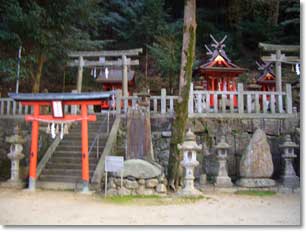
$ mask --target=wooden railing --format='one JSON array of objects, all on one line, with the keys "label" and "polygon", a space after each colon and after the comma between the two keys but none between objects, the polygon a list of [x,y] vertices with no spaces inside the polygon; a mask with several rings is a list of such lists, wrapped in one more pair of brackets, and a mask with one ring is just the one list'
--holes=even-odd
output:
[{"label": "wooden railing", "polygon": [[189,102],[189,117],[217,117],[215,116],[231,117],[235,115],[242,117],[286,117],[293,114],[292,98],[291,85],[287,83],[285,92],[275,92],[253,91],[243,91],[243,83],[238,83],[238,91],[197,91],[193,90],[193,84],[191,84]]},{"label": "wooden railing", "polygon": [[[178,98],[177,96],[167,96],[166,93],[166,89],[161,89],[161,95],[159,96],[150,96],[149,106],[150,112],[153,115],[169,116],[173,116],[174,112],[174,107],[175,103]],[[121,92],[117,90],[116,105],[116,109],[117,113],[127,113],[127,111],[129,107],[136,108],[139,102],[140,98],[137,96],[135,96],[121,97]]]},{"label": "wooden railing", "polygon": [[22,106],[20,102],[17,103],[17,102],[10,98],[0,98],[0,117],[8,117],[6,118],[12,117],[16,117],[20,116],[20,117],[26,114],[30,114],[32,112],[32,108],[28,106]]},{"label": "wooden railing", "polygon": [[[257,118],[279,118],[294,117],[296,113],[292,104],[292,92],[290,84],[286,84],[286,88],[284,92],[247,91],[243,90],[243,84],[239,82],[237,91],[201,91],[193,90],[193,84],[191,83],[188,108],[189,117],[215,117],[220,118],[224,117]],[[150,96],[149,104],[149,108],[152,116],[171,117],[175,114],[174,108],[179,96],[167,96],[165,89],[161,89],[161,96]],[[10,98],[0,98],[0,117],[3,118],[20,117],[26,114],[30,114],[32,110],[31,107],[24,106]],[[134,96],[122,97],[121,91],[117,90],[115,99],[116,101],[116,108],[111,112],[118,114],[126,114],[129,107],[136,108],[140,100],[138,96]],[[80,110],[78,106],[65,106],[65,114],[77,114]],[[93,114],[93,107],[89,107],[89,112]]]},{"label": "wooden railing", "polygon": [[[21,118],[25,115],[33,113],[32,112],[32,107],[30,106],[24,106],[19,102],[14,101],[12,98],[0,98],[0,118]],[[65,114],[76,114],[80,111],[80,107],[78,106],[70,105],[66,105],[64,108]],[[88,110],[91,111],[91,109]],[[51,110],[50,108],[49,111]]]}]

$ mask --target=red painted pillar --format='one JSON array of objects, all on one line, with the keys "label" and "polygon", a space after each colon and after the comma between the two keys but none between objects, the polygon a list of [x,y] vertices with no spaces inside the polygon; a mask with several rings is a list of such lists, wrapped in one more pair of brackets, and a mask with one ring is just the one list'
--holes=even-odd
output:
[{"label": "red painted pillar", "polygon": [[88,147],[88,119],[87,121],[88,114],[87,109],[87,105],[83,103],[81,106],[82,126],[82,132],[81,130],[82,136],[82,172],[83,188],[83,192],[88,192],[89,190],[89,166]]},{"label": "red painted pillar", "polygon": [[[238,100],[237,95],[234,95],[234,107],[238,107]],[[232,87],[234,92],[235,91],[237,90],[236,86],[237,84],[235,79],[233,79],[233,87]]]},{"label": "red painted pillar", "polygon": [[[214,83],[215,79],[213,78],[210,79],[211,83],[211,91],[215,91],[215,87]],[[214,105],[214,96],[212,95],[210,95],[210,106],[213,107]]]},{"label": "red painted pillar", "polygon": [[[34,119],[32,122],[32,131],[31,146],[30,159],[29,178],[29,189],[31,190],[35,190],[36,186],[36,171],[37,163],[38,147],[38,143],[39,127],[39,123],[38,121]],[[38,116],[40,112],[40,108],[39,104],[34,104],[33,107],[33,114],[34,118]]]}]

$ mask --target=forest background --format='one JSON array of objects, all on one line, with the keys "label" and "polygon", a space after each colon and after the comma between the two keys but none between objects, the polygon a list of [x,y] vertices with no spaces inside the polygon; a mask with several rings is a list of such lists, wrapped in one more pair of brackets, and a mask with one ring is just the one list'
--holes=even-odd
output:
[{"label": "forest background", "polygon": [[[152,93],[159,93],[161,88],[167,88],[167,92],[177,93],[182,39],[184,0],[55,0],[51,1],[43,0],[0,0],[0,92],[3,97],[10,91],[15,91],[18,48],[22,46],[21,70],[20,77],[20,92],[41,92],[47,89],[51,92],[69,92],[75,88],[76,82],[77,69],[65,66],[68,60],[67,53],[72,50],[109,50],[143,48],[143,52],[140,57],[140,66],[136,68],[136,91],[140,91],[144,88],[149,88]],[[259,42],[279,44],[300,44],[300,2],[296,0],[207,0],[197,2],[197,10],[196,59],[194,63],[195,67],[207,60],[205,45],[211,44],[210,33],[220,41],[227,34],[226,49],[228,55],[235,64],[248,69],[248,72],[240,77],[240,81],[246,83],[258,74],[255,62],[263,55],[258,46]],[[96,91],[101,89],[90,75],[90,69],[84,69],[83,91]],[[292,67],[287,65],[283,67],[284,77],[295,81],[296,75]]]}]

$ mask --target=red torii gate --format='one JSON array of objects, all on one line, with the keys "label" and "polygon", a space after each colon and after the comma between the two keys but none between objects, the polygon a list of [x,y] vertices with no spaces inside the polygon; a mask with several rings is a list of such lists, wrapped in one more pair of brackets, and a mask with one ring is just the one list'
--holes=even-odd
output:
[{"label": "red torii gate", "polygon": [[[88,145],[88,121],[96,121],[96,115],[88,115],[88,105],[102,105],[102,99],[108,98],[114,93],[111,91],[107,92],[74,93],[45,93],[29,94],[31,93],[20,94],[10,93],[9,96],[17,101],[21,101],[22,105],[33,106],[32,115],[25,115],[25,121],[32,121],[32,132],[30,158],[29,179],[29,190],[36,190],[36,178],[37,180],[36,172],[37,164],[38,144],[39,126],[39,122],[72,122],[81,121],[82,123],[81,127],[82,141],[82,172],[83,188],[82,192],[89,192],[89,168]],[[81,114],[71,115],[64,115],[64,105],[73,105],[81,107]],[[52,111],[53,115],[42,115],[40,112],[40,106],[52,106]],[[55,103],[61,107],[55,109]]]}]

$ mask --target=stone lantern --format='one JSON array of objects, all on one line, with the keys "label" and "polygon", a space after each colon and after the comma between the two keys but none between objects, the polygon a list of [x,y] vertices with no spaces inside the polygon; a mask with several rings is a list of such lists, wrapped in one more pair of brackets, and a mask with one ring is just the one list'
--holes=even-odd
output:
[{"label": "stone lantern", "polygon": [[292,163],[294,158],[298,157],[297,156],[294,152],[294,148],[297,148],[298,146],[297,144],[291,141],[291,139],[290,135],[286,135],[285,140],[285,142],[279,146],[283,151],[282,156],[284,160],[284,168],[283,173],[281,176],[281,181],[282,183],[285,187],[294,188],[298,187],[300,183],[299,182],[299,178],[296,174]]},{"label": "stone lantern", "polygon": [[198,145],[196,142],[196,137],[193,132],[189,129],[187,133],[186,132],[185,140],[182,144],[178,144],[178,149],[183,152],[183,160],[179,163],[185,168],[184,187],[180,192],[179,190],[178,194],[181,195],[187,196],[190,195],[199,195],[202,193],[201,192],[194,188],[194,168],[199,165],[199,163],[196,158],[197,153],[196,152],[202,149],[202,145]]},{"label": "stone lantern", "polygon": [[6,183],[7,186],[14,187],[23,187],[23,184],[19,176],[19,161],[24,158],[24,154],[22,153],[23,149],[22,143],[23,145],[26,141],[20,134],[20,129],[17,125],[14,129],[14,135],[7,137],[6,138],[6,142],[11,144],[10,147],[10,151],[7,155],[8,157],[11,161],[11,177]]},{"label": "stone lantern", "polygon": [[227,171],[227,159],[228,151],[230,147],[230,145],[226,143],[225,138],[224,136],[221,136],[221,138],[220,142],[216,145],[217,157],[219,165],[218,174],[218,175],[216,178],[215,186],[218,187],[232,187],[233,185]]}]

